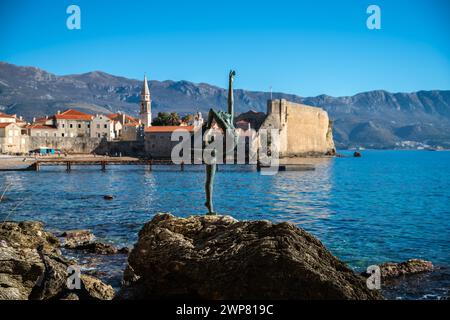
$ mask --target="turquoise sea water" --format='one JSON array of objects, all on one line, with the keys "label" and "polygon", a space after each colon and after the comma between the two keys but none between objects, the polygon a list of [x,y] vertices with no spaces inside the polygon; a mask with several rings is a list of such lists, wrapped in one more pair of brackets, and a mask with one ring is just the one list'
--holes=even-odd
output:
[{"label": "turquoise sea water", "polygon": [[[264,176],[248,167],[222,166],[217,174],[215,188],[215,206],[218,213],[231,215],[238,219],[265,219],[275,221],[290,221],[314,234],[336,255],[357,271],[361,271],[370,265],[390,261],[403,261],[410,258],[420,258],[432,261],[438,268],[437,273],[414,279],[411,285],[406,280],[385,294],[391,298],[430,298],[448,294],[450,281],[450,152],[410,151],[363,151],[363,158],[340,158],[305,161],[316,165],[316,171],[294,172],[281,172],[274,176]],[[132,245],[142,224],[159,212],[169,212],[178,216],[205,213],[203,188],[204,174],[202,167],[187,167],[183,173],[175,167],[159,167],[150,172],[139,166],[108,167],[107,172],[101,172],[98,167],[75,167],[71,173],[66,173],[62,167],[48,167],[39,172],[0,172],[0,187],[11,185],[7,194],[9,200],[0,205],[0,220],[43,220],[50,230],[88,228],[100,238],[121,245]],[[102,199],[105,194],[115,195],[113,202]]]}]

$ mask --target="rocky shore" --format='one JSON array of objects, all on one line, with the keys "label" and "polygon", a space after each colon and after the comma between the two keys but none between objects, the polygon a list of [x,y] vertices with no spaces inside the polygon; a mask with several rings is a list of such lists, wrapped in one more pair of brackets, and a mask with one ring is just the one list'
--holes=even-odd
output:
[{"label": "rocky shore", "polygon": [[5,222],[0,225],[0,300],[55,300],[60,299],[79,300],[111,300],[115,294],[112,287],[93,277],[81,274],[81,286],[79,290],[69,290],[67,284],[68,274],[68,268],[76,263],[63,257],[60,250],[60,243],[57,237],[44,230],[41,222]]},{"label": "rocky shore", "polygon": [[[384,299],[379,291],[367,289],[365,274],[358,275],[328,251],[320,241],[305,231],[289,223],[273,223],[266,221],[238,221],[229,216],[191,216],[187,218],[177,218],[169,214],[158,214],[141,229],[138,240],[133,249],[117,248],[110,244],[99,242],[89,230],[71,230],[54,235],[44,230],[42,222],[5,222],[0,224],[0,300],[18,300],[95,299],[99,300],[122,299],[174,299],[178,298],[199,299],[358,299],[371,300]],[[69,290],[67,285],[68,267],[78,263],[62,255],[61,249],[101,256],[129,254],[121,288],[117,294],[111,286],[92,276],[81,273],[81,289]],[[387,263],[379,265],[383,279],[397,278],[401,276],[433,270],[433,265],[426,261],[414,259],[401,263]]]}]

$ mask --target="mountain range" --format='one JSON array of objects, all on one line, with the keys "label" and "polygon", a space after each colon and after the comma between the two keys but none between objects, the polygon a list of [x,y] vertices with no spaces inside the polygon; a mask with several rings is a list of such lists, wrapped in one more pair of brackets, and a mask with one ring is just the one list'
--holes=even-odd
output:
[{"label": "mountain range", "polygon": [[[327,111],[334,123],[334,137],[338,148],[352,147],[381,148],[415,147],[424,145],[450,147],[450,90],[421,91],[410,93],[392,93],[381,90],[377,90],[344,97],[335,97],[324,95],[313,97],[305,97],[277,92],[272,94],[274,99],[282,98],[295,102],[321,107]],[[0,61],[0,112],[21,115],[26,119],[53,114],[60,110],[75,108],[92,114],[122,111],[131,115],[137,115],[142,84],[142,80],[134,80],[97,71],[81,74],[59,76],[34,67],[23,67]],[[227,91],[222,88],[204,83],[194,83],[187,81],[150,81],[153,114],[162,111],[175,111],[181,114],[192,113],[199,111],[205,113],[211,108],[226,108],[227,98]],[[251,120],[263,118],[261,112],[265,112],[270,93],[238,89],[234,92],[236,113],[243,113],[240,117]]]}]

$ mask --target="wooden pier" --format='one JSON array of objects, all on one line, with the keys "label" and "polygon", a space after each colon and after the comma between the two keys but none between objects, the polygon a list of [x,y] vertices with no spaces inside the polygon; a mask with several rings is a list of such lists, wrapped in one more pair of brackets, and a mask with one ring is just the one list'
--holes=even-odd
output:
[{"label": "wooden pier", "polygon": [[[185,171],[186,163],[174,163],[169,159],[165,160],[155,159],[138,159],[128,158],[124,159],[106,158],[72,159],[56,158],[50,159],[41,159],[37,160],[24,170],[39,171],[44,166],[65,166],[67,172],[70,172],[74,166],[98,166],[102,171],[106,171],[107,166],[116,165],[138,165],[145,166],[148,171],[151,171],[153,165],[163,165],[178,166],[181,171]],[[281,164],[277,167],[273,167],[277,171],[311,171],[315,170],[315,166],[310,164],[299,164],[293,165],[289,164]],[[256,171],[269,170],[270,166],[264,166],[258,163],[256,166]],[[217,171],[219,171],[219,167],[223,165],[217,165]]]},{"label": "wooden pier", "polygon": [[161,160],[125,159],[110,159],[71,159],[70,160],[64,159],[45,159],[36,161],[28,167],[28,170],[36,171],[40,171],[42,166],[65,166],[67,173],[71,171],[73,166],[99,166],[102,171],[106,170],[107,165],[143,165],[147,167],[147,169],[152,170],[153,165],[179,165],[182,172],[184,169],[184,163],[176,164],[169,160]]}]

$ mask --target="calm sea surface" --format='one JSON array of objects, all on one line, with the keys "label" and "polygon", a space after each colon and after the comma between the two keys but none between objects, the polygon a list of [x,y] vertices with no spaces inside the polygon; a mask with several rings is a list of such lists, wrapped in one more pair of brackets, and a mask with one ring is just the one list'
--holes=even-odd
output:
[{"label": "calm sea surface", "polygon": [[[216,177],[215,192],[215,205],[218,212],[243,220],[263,219],[292,222],[315,235],[336,255],[358,271],[364,270],[367,266],[388,261],[403,261],[410,258],[420,258],[432,261],[438,267],[436,273],[405,279],[389,288],[385,288],[385,295],[390,298],[435,298],[449,294],[450,279],[450,152],[410,151],[364,151],[362,158],[341,158],[305,161],[316,165],[316,171],[296,172],[281,172],[274,176],[264,176],[248,167],[221,166]],[[204,167],[187,167],[183,173],[175,167],[156,167],[150,172],[139,166],[110,166],[105,173],[98,167],[74,167],[71,173],[66,173],[63,167],[45,167],[39,172],[0,172],[1,192],[8,184],[7,201],[0,205],[0,220],[42,220],[52,231],[83,228],[91,229],[100,239],[122,245],[131,245],[137,240],[137,233],[145,222],[158,212],[169,212],[177,216],[204,214]],[[99,266],[107,270],[112,267],[122,269],[124,261],[111,259],[108,266]],[[102,199],[105,194],[115,195],[113,202]],[[120,281],[120,276],[114,276],[111,281]]]}]

